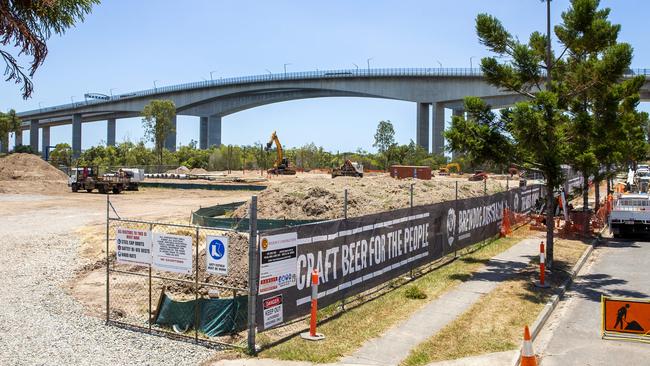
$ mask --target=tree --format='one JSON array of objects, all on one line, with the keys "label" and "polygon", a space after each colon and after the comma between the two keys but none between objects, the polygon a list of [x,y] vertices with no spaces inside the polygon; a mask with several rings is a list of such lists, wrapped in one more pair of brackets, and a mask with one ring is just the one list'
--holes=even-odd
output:
[{"label": "tree", "polygon": [[[587,211],[589,204],[588,194],[589,186],[589,177],[593,176],[596,182],[601,179],[600,171],[601,162],[609,160],[609,155],[616,155],[617,146],[623,146],[626,139],[634,137],[622,131],[623,126],[617,122],[619,106],[624,100],[638,94],[645,80],[643,76],[623,80],[632,60],[632,47],[625,43],[618,43],[617,39],[621,26],[608,21],[609,9],[598,9],[599,0],[573,1],[571,9],[562,13],[563,23],[555,27],[555,33],[564,48],[563,54],[568,55],[556,61],[554,66],[562,77],[557,79],[556,86],[564,98],[569,119],[568,138],[571,143],[567,162],[583,174],[583,209]],[[602,141],[603,138],[620,138],[616,145],[612,145],[607,149],[602,149],[604,143],[609,145],[612,141]]]},{"label": "tree", "polygon": [[72,150],[70,145],[66,143],[61,143],[56,145],[54,149],[50,152],[49,157],[50,163],[55,166],[62,165],[68,167],[70,167],[72,163]]},{"label": "tree", "polygon": [[6,50],[0,49],[0,55],[4,59],[6,66],[4,75],[7,76],[7,81],[14,80],[16,84],[22,84],[23,98],[28,99],[33,91],[33,85],[31,79],[39,67],[43,64],[48,52],[46,42],[52,34],[61,35],[78,21],[83,21],[85,15],[90,13],[94,4],[98,4],[100,0],[44,0],[38,1],[0,0],[0,45],[19,48],[18,56],[33,56],[29,66],[29,71],[25,73],[15,57]]},{"label": "tree", "polygon": [[378,124],[376,132],[374,136],[375,141],[373,147],[378,148],[379,153],[385,155],[386,162],[385,169],[389,168],[388,167],[388,158],[387,153],[390,147],[395,144],[395,137],[394,139],[395,132],[392,124],[389,120],[385,121],[381,120]]},{"label": "tree", "polygon": [[169,134],[174,133],[173,119],[176,114],[175,104],[169,100],[153,100],[145,106],[142,113],[143,117],[142,121],[145,134],[145,137],[154,143],[155,149],[159,159],[159,165],[162,165],[163,161],[163,152],[165,140]]},{"label": "tree", "polygon": [[21,122],[19,117],[17,117],[15,110],[11,109],[6,113],[0,112],[0,143],[4,152],[8,151],[9,138],[9,134],[17,132],[20,127]]},{"label": "tree", "polygon": [[[616,43],[619,26],[613,26],[607,20],[609,9],[598,10],[599,0],[572,0],[570,9],[562,14],[563,23],[553,29],[564,49],[557,60],[551,51],[547,56],[549,37],[537,32],[531,34],[527,43],[522,43],[505,29],[499,20],[487,14],[478,14],[476,21],[476,29],[480,42],[498,56],[482,58],[481,68],[488,82],[495,86],[521,95],[525,100],[501,111],[499,116],[491,112],[491,108],[482,101],[472,98],[465,98],[465,105],[469,115],[467,119],[457,115],[453,118],[450,130],[446,132],[452,150],[458,150],[473,158],[498,163],[514,162],[522,166],[541,170],[546,180],[547,196],[547,251],[549,268],[553,261],[553,232],[554,190],[564,181],[560,165],[569,161],[587,171],[593,171],[596,160],[595,136],[602,135],[604,128],[610,128],[611,121],[602,118],[596,123],[594,109],[596,96],[604,90],[616,90],[622,88],[634,94],[634,82],[621,79],[631,60],[631,49],[629,45]],[[632,113],[637,120],[644,117]],[[614,109],[621,108],[614,102]]]}]

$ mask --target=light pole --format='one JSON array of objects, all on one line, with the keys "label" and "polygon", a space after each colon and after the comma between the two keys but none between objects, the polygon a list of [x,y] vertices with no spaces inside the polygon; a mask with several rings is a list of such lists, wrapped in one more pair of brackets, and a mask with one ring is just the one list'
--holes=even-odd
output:
[{"label": "light pole", "polygon": [[287,65],[291,65],[291,63],[286,63],[282,66],[284,66],[284,73],[286,78],[286,73],[287,73],[286,69]]},{"label": "light pole", "polygon": [[368,73],[370,73],[370,61],[373,60],[373,57],[371,57],[367,59],[367,65]]},{"label": "light pole", "polygon": [[473,58],[475,58],[478,56],[471,56],[470,59],[470,69],[473,69],[473,61],[472,63]]},{"label": "light pole", "polygon": [[71,98],[71,103],[73,107],[75,106],[74,97],[74,96],[69,97]]},{"label": "light pole", "polygon": [[39,107],[39,111],[42,110],[42,103],[40,102],[38,102]]},{"label": "light pole", "polygon": [[211,82],[213,79],[213,73],[214,73],[217,71],[215,70],[211,71],[210,72],[210,76]]},{"label": "light pole", "polygon": [[272,72],[270,70],[266,69],[264,70],[266,71],[270,74],[268,75],[272,75]]},{"label": "light pole", "polygon": [[439,68],[442,68],[443,67],[442,63],[438,60],[436,59],[435,61],[439,64]]},{"label": "light pole", "polygon": [[[550,88],[551,78],[552,61],[551,56],[551,22],[550,17],[551,9],[550,0],[546,0],[547,10],[547,41],[546,50],[547,78],[547,82],[548,88]],[[551,252],[549,255],[552,259],[552,245],[551,248]],[[551,266],[549,262],[549,269]]]},{"label": "light pole", "polygon": [[154,80],[153,82],[154,86],[154,90],[157,90],[157,86],[156,82],[160,80]]},{"label": "light pole", "polygon": [[113,88],[109,89],[109,92],[112,99],[113,96],[113,90],[117,90],[117,88]]},{"label": "light pole", "polygon": [[357,72],[359,70],[359,66],[355,63],[351,63],[356,67]]}]

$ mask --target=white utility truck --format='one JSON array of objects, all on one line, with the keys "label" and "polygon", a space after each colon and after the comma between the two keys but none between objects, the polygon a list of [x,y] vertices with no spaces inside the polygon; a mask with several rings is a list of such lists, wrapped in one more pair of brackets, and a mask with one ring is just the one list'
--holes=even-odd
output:
[{"label": "white utility truck", "polygon": [[643,234],[650,233],[650,196],[645,193],[625,193],[618,196],[614,203],[609,220],[610,229],[615,238],[624,237],[630,234]]}]

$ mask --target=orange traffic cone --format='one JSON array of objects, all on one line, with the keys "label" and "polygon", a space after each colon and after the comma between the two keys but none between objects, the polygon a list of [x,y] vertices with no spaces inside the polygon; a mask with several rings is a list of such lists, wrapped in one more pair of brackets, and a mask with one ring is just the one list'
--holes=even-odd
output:
[{"label": "orange traffic cone", "polygon": [[531,338],[530,332],[528,327],[526,324],[524,332],[524,340],[521,352],[521,359],[520,366],[537,366],[537,359],[534,353]]}]

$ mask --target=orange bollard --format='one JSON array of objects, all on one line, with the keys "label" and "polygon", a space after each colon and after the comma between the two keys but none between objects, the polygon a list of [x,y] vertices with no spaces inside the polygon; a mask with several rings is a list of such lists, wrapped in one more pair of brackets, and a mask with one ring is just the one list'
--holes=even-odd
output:
[{"label": "orange bollard", "polygon": [[537,366],[537,359],[534,353],[530,332],[528,327],[526,324],[524,331],[524,340],[521,352],[520,366]]},{"label": "orange bollard", "polygon": [[324,339],[326,337],[322,334],[316,332],[317,314],[318,307],[317,303],[318,299],[318,289],[319,277],[318,270],[314,268],[311,275],[312,281],[311,307],[310,322],[310,328],[309,332],[301,333],[301,338],[308,340],[315,341]]},{"label": "orange bollard", "polygon": [[545,246],[543,240],[540,244],[540,278],[539,282],[535,284],[538,287],[543,288],[547,288],[550,286],[549,285],[545,283]]},{"label": "orange bollard", "polygon": [[510,221],[510,213],[508,209],[504,207],[502,223],[500,231],[500,237],[505,237],[508,235],[512,233]]}]

